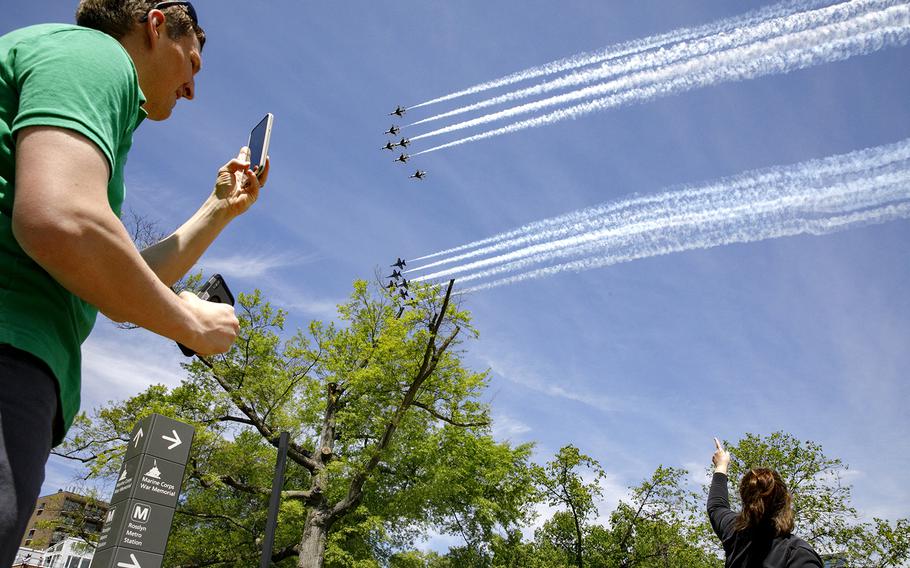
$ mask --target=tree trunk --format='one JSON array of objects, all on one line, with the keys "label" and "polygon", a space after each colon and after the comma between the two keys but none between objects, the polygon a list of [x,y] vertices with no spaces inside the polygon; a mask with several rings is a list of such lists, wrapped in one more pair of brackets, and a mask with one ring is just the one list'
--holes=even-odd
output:
[{"label": "tree trunk", "polygon": [[311,509],[307,515],[300,545],[298,568],[323,568],[326,545],[328,528],[325,517],[325,513],[315,509]]}]

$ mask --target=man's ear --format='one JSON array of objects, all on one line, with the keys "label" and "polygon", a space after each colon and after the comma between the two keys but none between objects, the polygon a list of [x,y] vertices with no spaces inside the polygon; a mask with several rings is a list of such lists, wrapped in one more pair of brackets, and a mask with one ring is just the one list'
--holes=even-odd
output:
[{"label": "man's ear", "polygon": [[145,23],[145,32],[151,46],[155,46],[160,38],[162,32],[164,32],[164,28],[166,17],[162,10],[154,9],[149,12],[147,21]]}]

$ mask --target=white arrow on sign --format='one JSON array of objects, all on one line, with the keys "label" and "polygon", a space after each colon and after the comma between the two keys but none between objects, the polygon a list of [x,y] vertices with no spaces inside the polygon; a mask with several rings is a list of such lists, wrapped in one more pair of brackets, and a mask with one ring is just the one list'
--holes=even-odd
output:
[{"label": "white arrow on sign", "polygon": [[172,443],[167,449],[170,450],[176,447],[182,443],[182,442],[177,433],[176,430],[172,430],[173,438],[163,435],[162,434],[161,438]]},{"label": "white arrow on sign", "polygon": [[141,566],[134,554],[130,554],[131,563],[122,562],[118,562],[117,567],[120,568],[141,568]]},{"label": "white arrow on sign", "polygon": [[141,427],[134,437],[133,442],[134,440],[134,447],[138,446],[139,441],[144,434],[142,429]]}]

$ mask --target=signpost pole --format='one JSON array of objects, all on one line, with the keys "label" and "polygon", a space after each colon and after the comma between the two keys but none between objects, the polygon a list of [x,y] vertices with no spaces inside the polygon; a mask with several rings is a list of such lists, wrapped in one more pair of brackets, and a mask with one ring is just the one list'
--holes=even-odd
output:
[{"label": "signpost pole", "polygon": [[280,503],[280,497],[284,482],[287,454],[289,442],[289,432],[280,432],[279,445],[270,501],[264,541],[263,542],[260,568],[268,568],[271,562],[277,519]]},{"label": "signpost pole", "polygon": [[110,499],[111,503],[92,563],[92,568],[161,568],[172,522],[178,502],[185,470],[195,432],[193,426],[158,414],[152,414],[142,419],[134,427],[113,493]]}]

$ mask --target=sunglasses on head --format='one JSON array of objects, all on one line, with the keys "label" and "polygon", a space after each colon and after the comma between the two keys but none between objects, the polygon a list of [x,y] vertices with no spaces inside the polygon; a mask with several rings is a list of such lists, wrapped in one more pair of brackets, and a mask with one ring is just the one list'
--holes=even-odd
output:
[{"label": "sunglasses on head", "polygon": [[[191,2],[187,1],[166,1],[157,3],[150,8],[150,10],[159,9],[159,10],[175,6],[184,6],[194,25],[198,27],[198,20],[196,12]],[[140,20],[140,22],[144,22],[148,20],[148,12]]]}]

